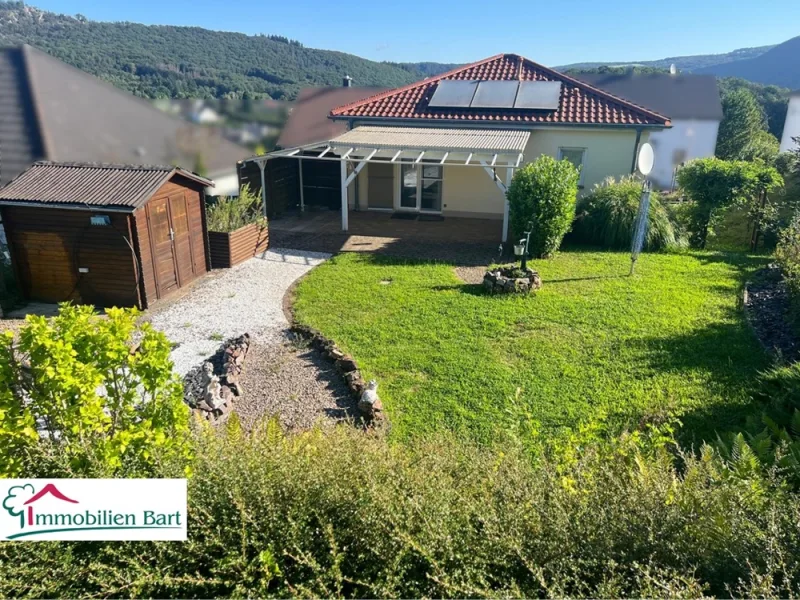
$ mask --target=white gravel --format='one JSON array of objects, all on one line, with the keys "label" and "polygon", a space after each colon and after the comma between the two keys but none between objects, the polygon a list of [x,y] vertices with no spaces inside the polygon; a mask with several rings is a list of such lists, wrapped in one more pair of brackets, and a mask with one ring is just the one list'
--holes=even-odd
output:
[{"label": "white gravel", "polygon": [[215,273],[197,284],[188,294],[162,309],[157,309],[151,320],[153,326],[164,332],[172,342],[178,344],[171,354],[177,374],[183,375],[205,358],[213,355],[223,340],[249,332],[262,346],[280,342],[288,323],[283,313],[282,300],[292,283],[312,268],[328,259],[331,254],[281,249],[272,249],[218,275]]}]

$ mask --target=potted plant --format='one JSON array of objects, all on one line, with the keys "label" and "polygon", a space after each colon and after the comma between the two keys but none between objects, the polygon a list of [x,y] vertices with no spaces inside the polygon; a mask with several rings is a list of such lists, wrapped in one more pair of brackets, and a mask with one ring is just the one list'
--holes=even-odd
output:
[{"label": "potted plant", "polygon": [[214,203],[206,205],[206,215],[211,263],[212,268],[229,268],[265,251],[268,247],[268,237],[267,220],[262,214],[260,197],[251,190],[249,186],[241,186],[239,197],[222,197]]}]

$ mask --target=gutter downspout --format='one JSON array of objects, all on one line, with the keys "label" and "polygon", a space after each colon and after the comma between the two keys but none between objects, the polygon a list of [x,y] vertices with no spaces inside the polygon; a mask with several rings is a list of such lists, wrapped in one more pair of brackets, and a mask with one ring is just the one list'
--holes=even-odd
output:
[{"label": "gutter downspout", "polygon": [[260,171],[261,184],[262,200],[264,217],[267,218],[267,198],[265,178],[265,169],[266,161],[259,161],[258,164]]},{"label": "gutter downspout", "polygon": [[638,154],[642,132],[642,128],[636,128],[636,137],[634,146],[632,162],[630,174],[634,174],[636,170],[636,166]]}]

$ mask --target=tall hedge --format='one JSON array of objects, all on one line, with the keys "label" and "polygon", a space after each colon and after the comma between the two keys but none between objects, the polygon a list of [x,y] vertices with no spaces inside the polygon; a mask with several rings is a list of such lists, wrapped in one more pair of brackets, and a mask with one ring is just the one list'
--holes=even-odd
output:
[{"label": "tall hedge", "polygon": [[521,239],[525,231],[532,230],[530,249],[532,255],[538,257],[549,257],[558,249],[565,235],[570,229],[575,213],[579,174],[575,166],[567,160],[558,161],[550,156],[542,155],[535,161],[517,170],[507,191],[509,206],[510,227],[513,241]]},{"label": "tall hedge", "polygon": [[[741,446],[735,463],[725,463],[708,447],[699,455],[675,455],[672,445],[642,447],[638,432],[606,446],[588,443],[575,446],[570,457],[533,459],[512,444],[482,449],[439,437],[411,446],[391,445],[379,437],[344,427],[284,437],[274,424],[247,436],[232,429],[199,440],[189,490],[188,542],[0,542],[0,597],[240,597],[697,597],[703,596],[797,597],[800,592],[800,498],[757,469]],[[180,477],[180,468],[162,474]]]}]

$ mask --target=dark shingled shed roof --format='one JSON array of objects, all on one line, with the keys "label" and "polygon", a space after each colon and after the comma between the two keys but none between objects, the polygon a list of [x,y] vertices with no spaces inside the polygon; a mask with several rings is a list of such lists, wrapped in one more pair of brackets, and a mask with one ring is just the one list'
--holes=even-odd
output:
[{"label": "dark shingled shed roof", "polygon": [[97,163],[57,163],[42,161],[36,163],[0,191],[0,205],[21,202],[34,204],[65,205],[79,205],[89,207],[105,207],[138,208],[148,201],[156,191],[174,175],[179,175],[205,186],[212,186],[213,182],[189,171],[171,166],[120,165]]}]

